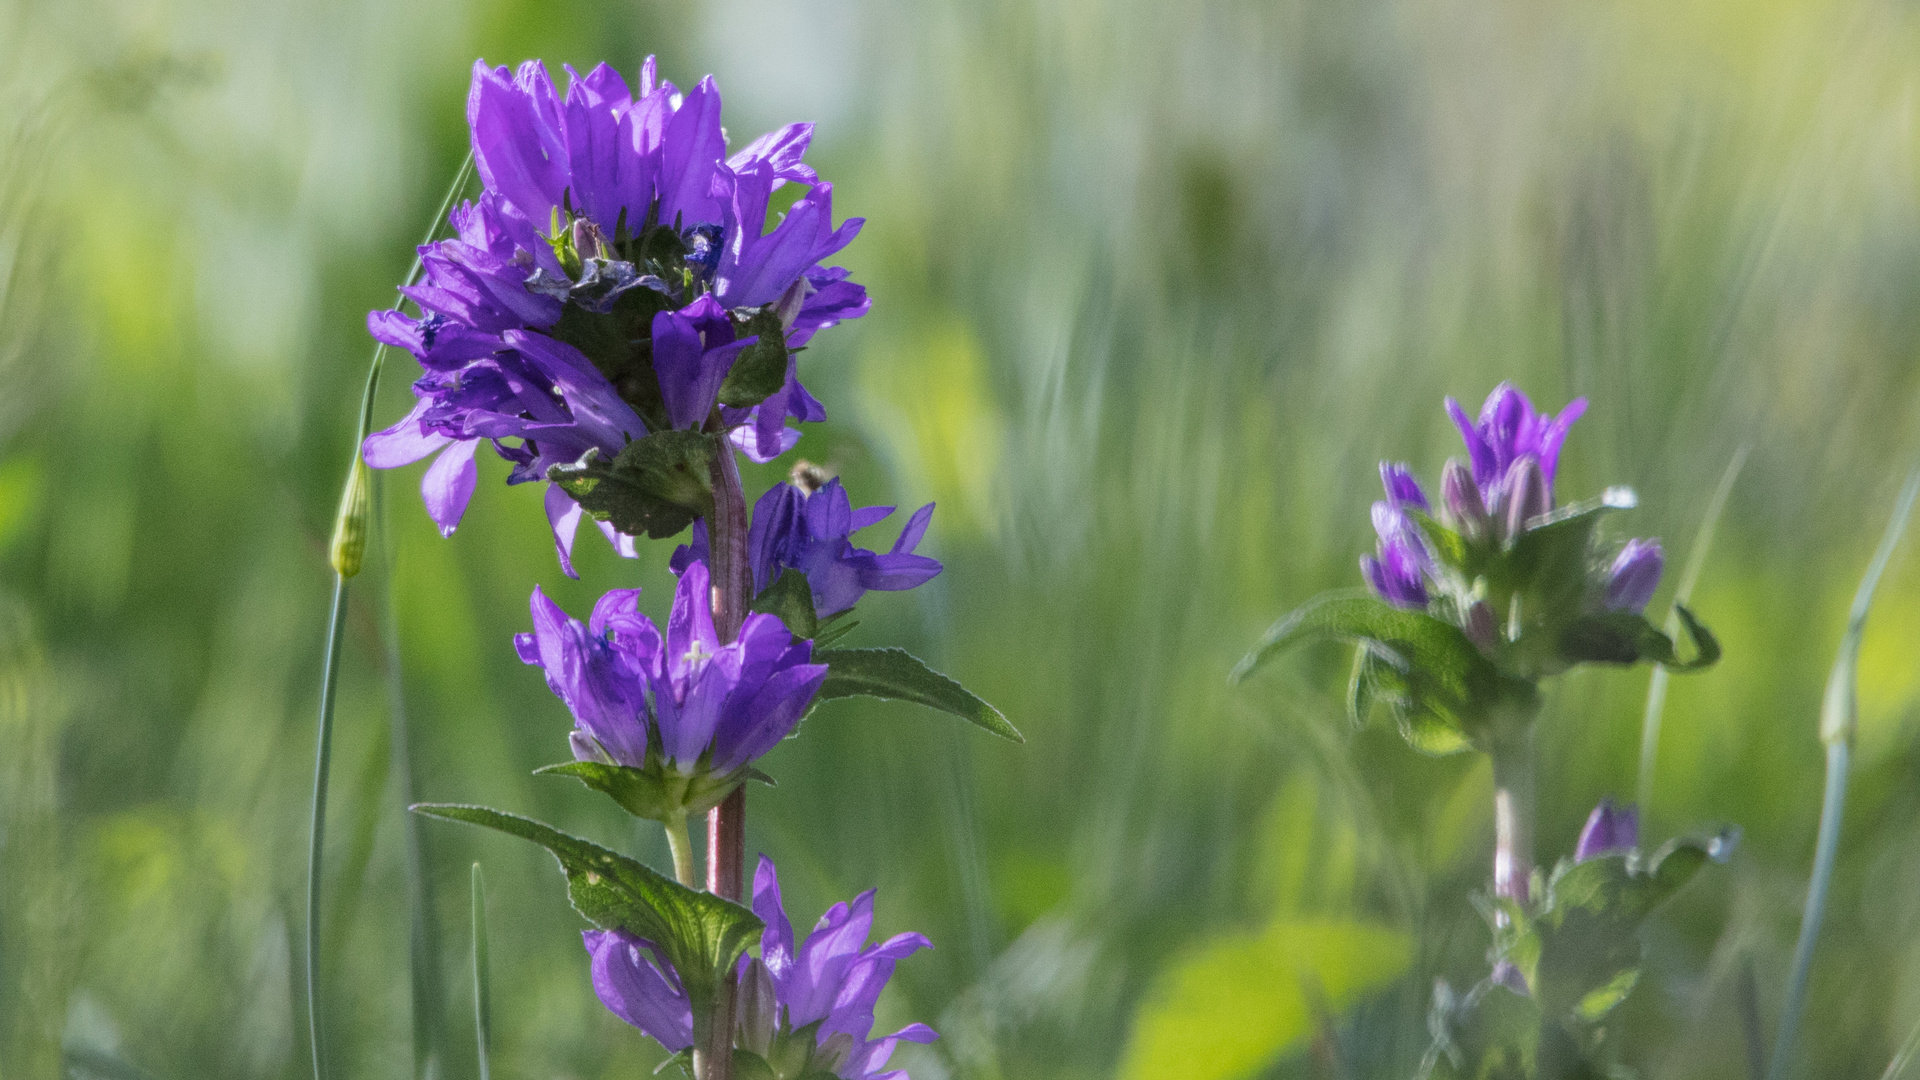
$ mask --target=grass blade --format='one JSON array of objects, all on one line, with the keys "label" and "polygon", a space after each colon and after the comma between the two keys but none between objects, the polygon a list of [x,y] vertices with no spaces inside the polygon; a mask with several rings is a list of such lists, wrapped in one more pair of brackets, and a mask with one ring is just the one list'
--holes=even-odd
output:
[{"label": "grass blade", "polygon": [[[364,386],[357,432],[330,551],[335,570],[322,679],[311,814],[308,870],[306,984],[310,1044],[315,1080],[325,1080],[327,1073],[322,1026],[323,1013],[319,971],[324,834],[335,702],[343,635],[347,580],[360,569],[360,552],[365,548],[368,517],[368,472],[359,451],[369,433],[385,350],[384,344],[376,344]],[[470,180],[474,158],[469,151],[427,229],[421,247],[432,241],[455,200]],[[403,282],[410,285],[420,273],[422,257],[417,251]],[[405,771],[409,765],[403,758],[399,765]]]},{"label": "grass blade", "polygon": [[1856,592],[1848,622],[1829,680],[1822,708],[1821,736],[1827,747],[1826,783],[1812,874],[1777,1037],[1769,1067],[1767,1080],[1784,1080],[1790,1069],[1812,961],[1834,868],[1845,805],[1850,756],[1857,718],[1856,685],[1858,657],[1866,619],[1875,589],[1903,533],[1920,486],[1920,464],[1909,474],[1883,538]]},{"label": "grass blade", "polygon": [[483,875],[480,862],[472,865],[471,880],[472,966],[474,990],[476,1039],[480,1080],[490,1080],[491,1007],[487,928],[486,923]]},{"label": "grass blade", "polygon": [[[1677,639],[1681,629],[1679,608],[1689,603],[1719,521],[1733,486],[1747,459],[1751,445],[1742,444],[1735,452],[1710,499],[1691,547],[1674,595],[1673,606],[1666,621],[1665,631],[1669,638]],[[1650,680],[1644,715],[1636,801],[1643,816],[1648,813],[1651,801],[1660,732],[1670,672],[1665,666],[1655,665]]]}]

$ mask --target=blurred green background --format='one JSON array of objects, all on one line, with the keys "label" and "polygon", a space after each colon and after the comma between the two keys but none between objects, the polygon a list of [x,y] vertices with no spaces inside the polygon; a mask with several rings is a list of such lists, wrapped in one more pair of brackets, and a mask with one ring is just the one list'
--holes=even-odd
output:
[{"label": "blurred green background", "polygon": [[[1001,706],[1030,739],[1022,749],[910,707],[836,702],[764,763],[781,785],[752,791],[748,847],[779,859],[795,921],[877,886],[881,933],[922,929],[938,947],[901,965],[880,1022],[931,1021],[946,1037],[894,1058],[917,1078],[1405,1077],[1418,1062],[1433,979],[1474,980],[1486,932],[1464,895],[1483,884],[1492,835],[1485,763],[1417,758],[1390,731],[1346,726],[1342,651],[1308,651],[1235,690],[1225,672],[1268,622],[1323,587],[1355,584],[1382,456],[1434,476],[1457,442],[1439,404],[1513,378],[1546,406],[1590,395],[1561,472],[1564,494],[1630,482],[1644,507],[1618,521],[1685,559],[1709,494],[1740,444],[1752,446],[1694,599],[1728,650],[1719,668],[1673,681],[1648,833],[1739,823],[1744,844],[1654,921],[1651,970],[1619,1021],[1644,1077],[1743,1076],[1738,1000],[1747,968],[1772,1029],[1804,891],[1819,798],[1818,700],[1849,599],[1920,436],[1920,9],[1898,0],[1375,0],[1182,3],[997,0],[605,0],[0,0],[0,1077],[304,1077],[308,1063],[300,974],[306,814],[328,575],[323,555],[368,354],[363,312],[385,304],[464,149],[463,103],[472,59],[636,66],[651,51],[676,82],[717,74],[734,142],[796,118],[821,123],[813,160],[867,229],[843,259],[876,298],[871,316],[822,336],[802,365],[833,418],[801,444],[866,502],[939,503],[929,547],[949,568],[932,586],[863,603],[861,641],[906,643]],[[588,535],[578,584],[559,574],[537,500],[491,459],[464,525],[443,541],[418,505],[418,467],[387,477],[376,556],[354,585],[335,763],[324,967],[336,1077],[472,1076],[466,868],[488,870],[499,1077],[644,1077],[659,1053],[597,1005],[557,874],[537,848],[438,822],[420,826],[441,985],[410,989],[402,797],[492,802],[664,861],[665,846],[572,782],[528,775],[565,754],[566,711],[510,650],[535,582],[581,613],[601,590],[640,582],[656,616],[668,601],[664,542],[623,563]],[[1806,1028],[1806,1076],[1877,1076],[1920,1008],[1920,560],[1911,540],[1892,565],[1864,645],[1860,765]],[[1599,795],[1632,793],[1647,671],[1582,671],[1553,684],[1541,733],[1540,854],[1564,853]],[[412,364],[398,357],[382,390],[380,424],[404,410]],[[392,733],[404,714],[412,777],[401,777]],[[415,1016],[445,1033],[416,1051]]]}]

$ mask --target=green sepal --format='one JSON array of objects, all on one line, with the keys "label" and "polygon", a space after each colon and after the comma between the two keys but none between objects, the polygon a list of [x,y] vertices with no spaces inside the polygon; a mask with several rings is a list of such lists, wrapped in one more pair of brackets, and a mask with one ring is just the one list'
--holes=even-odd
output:
[{"label": "green sepal", "polygon": [[555,465],[549,469],[548,478],[563,487],[594,519],[611,522],[616,529],[629,535],[663,539],[677,535],[697,517],[711,516],[713,507],[709,466],[716,448],[712,437],[701,432],[666,430],[629,442],[610,463],[601,459],[597,450],[590,450],[573,465]]},{"label": "green sepal", "polygon": [[540,844],[555,856],[568,879],[570,900],[578,913],[601,929],[624,931],[655,943],[675,969],[694,1009],[697,1027],[711,1011],[714,990],[765,927],[761,920],[745,907],[709,893],[692,890],[634,860],[530,819],[481,806],[450,804],[414,804],[415,812],[494,829]]},{"label": "green sepal", "polygon": [[1000,711],[947,676],[930,669],[925,663],[899,647],[871,649],[815,649],[812,662],[827,664],[830,670],[817,698],[821,701],[856,696],[913,702],[965,719],[996,735],[1024,744],[1025,739]]},{"label": "green sepal", "polygon": [[820,622],[816,615],[811,587],[804,573],[790,567],[784,569],[777,579],[753,599],[750,610],[777,615],[795,637],[805,639],[815,639],[820,633]]},{"label": "green sepal", "polygon": [[841,621],[851,614],[851,608],[819,621],[818,632],[814,639],[816,649],[825,649],[842,639],[861,623],[857,620]]},{"label": "green sepal", "polygon": [[747,1050],[736,1047],[732,1051],[733,1077],[737,1080],[782,1080],[781,1076],[777,1073],[764,1057]]},{"label": "green sepal", "polygon": [[757,335],[757,340],[743,349],[735,358],[718,391],[718,402],[729,407],[747,408],[758,404],[784,387],[789,364],[784,330],[773,305],[766,305],[754,313],[741,330],[744,334]]},{"label": "green sepal", "polygon": [[726,776],[715,776],[702,769],[687,777],[662,763],[655,764],[650,753],[648,768],[638,768],[593,761],[571,761],[538,768],[534,774],[571,776],[591,788],[605,793],[632,815],[664,823],[708,812],[750,778],[762,778],[771,785],[771,779],[751,770],[740,770]]}]

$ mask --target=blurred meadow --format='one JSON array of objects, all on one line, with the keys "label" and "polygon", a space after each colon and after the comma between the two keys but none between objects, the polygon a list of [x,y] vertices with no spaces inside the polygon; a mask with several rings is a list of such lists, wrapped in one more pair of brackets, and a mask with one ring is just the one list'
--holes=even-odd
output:
[{"label": "blurred meadow", "polygon": [[[930,1021],[945,1037],[895,1056],[918,1079],[1407,1077],[1419,1062],[1433,980],[1479,978],[1487,931],[1464,896],[1484,884],[1493,831],[1485,760],[1419,758],[1386,726],[1355,732],[1343,717],[1346,652],[1314,648],[1233,689],[1225,674],[1267,623],[1322,588],[1356,584],[1381,457],[1433,476],[1457,443],[1439,403],[1513,379],[1548,408],[1588,394],[1560,474],[1571,497],[1627,482],[1642,503],[1616,527],[1664,537],[1677,569],[1730,458],[1750,446],[1694,597],[1727,659],[1672,684],[1646,828],[1653,838],[1734,822],[1745,839],[1653,922],[1650,970],[1620,1020],[1642,1077],[1741,1077],[1744,973],[1769,1029],[1777,1019],[1819,814],[1819,700],[1852,592],[1920,442],[1920,14],[1905,0],[1381,0],[1099,4],[1081,0],[548,0],[0,0],[0,1079],[308,1076],[301,956],[308,788],[329,576],[324,553],[370,349],[363,313],[386,303],[465,148],[464,101],[472,58],[635,68],[651,52],[681,85],[716,74],[734,142],[800,118],[820,123],[812,160],[867,229],[841,259],[873,292],[873,313],[826,336],[801,361],[831,416],[799,450],[845,475],[860,502],[939,503],[927,548],[948,566],[932,586],[862,604],[871,640],[901,640],[999,705],[1029,738],[1020,748],[913,709],[834,702],[764,763],[780,786],[752,790],[747,847],[779,858],[796,920],[877,886],[880,933],[924,930],[937,947],[901,965],[880,1022]],[[670,592],[662,541],[631,563],[583,540],[579,583],[557,569],[535,490],[501,485],[490,456],[465,524],[443,541],[418,503],[419,467],[385,476],[373,556],[353,584],[335,752],[323,966],[335,1076],[473,1078],[467,866],[486,866],[498,1077],[645,1077],[659,1051],[597,1004],[552,859],[529,845],[431,821],[403,827],[405,798],[490,802],[665,862],[657,831],[632,832],[589,791],[530,770],[566,756],[567,713],[510,649],[536,582],[576,612],[607,588],[640,583],[656,616]],[[1876,1077],[1920,1014],[1920,542],[1895,556],[1865,639],[1858,767],[1804,1035],[1801,1075]],[[1581,671],[1551,684],[1540,736],[1540,853],[1565,853],[1597,797],[1634,792],[1647,669]],[[402,414],[413,364],[390,358],[376,422]],[[409,931],[406,862],[426,866],[428,923]],[[440,978],[410,985],[410,947]]]}]

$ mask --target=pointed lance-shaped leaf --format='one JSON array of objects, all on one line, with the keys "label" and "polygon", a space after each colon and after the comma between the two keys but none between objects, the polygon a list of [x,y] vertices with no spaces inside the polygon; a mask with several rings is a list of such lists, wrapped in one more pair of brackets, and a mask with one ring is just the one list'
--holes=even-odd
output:
[{"label": "pointed lance-shaped leaf", "polygon": [[814,607],[811,585],[802,571],[790,567],[783,569],[777,579],[752,600],[751,611],[776,614],[796,638],[815,639],[820,635],[820,623]]},{"label": "pointed lance-shaped leaf", "polygon": [[692,890],[634,860],[530,819],[481,806],[449,804],[414,804],[415,812],[490,828],[529,840],[552,851],[568,879],[571,902],[581,915],[602,929],[622,930],[656,943],[678,974],[698,1017],[710,1010],[715,987],[764,928],[762,921],[746,908],[709,893]]},{"label": "pointed lance-shaped leaf", "polygon": [[818,695],[820,701],[857,695],[918,703],[970,721],[992,733],[1022,744],[1026,740],[1001,712],[947,676],[933,670],[911,654],[900,648],[872,649],[822,649],[814,652],[812,662],[828,664],[829,673]]},{"label": "pointed lance-shaped leaf", "polygon": [[780,317],[771,303],[755,313],[745,327],[745,333],[758,337],[736,357],[718,391],[718,402],[729,407],[747,408],[758,404],[784,387],[788,369],[788,354]]}]

